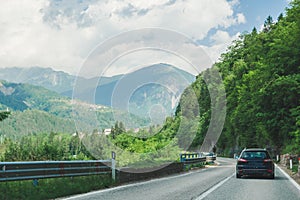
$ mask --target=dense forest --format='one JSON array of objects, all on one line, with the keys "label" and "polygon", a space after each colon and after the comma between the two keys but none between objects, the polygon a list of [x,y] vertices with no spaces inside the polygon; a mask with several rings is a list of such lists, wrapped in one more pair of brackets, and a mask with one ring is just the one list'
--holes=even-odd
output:
[{"label": "dense forest", "polygon": [[[260,32],[255,28],[249,33],[245,33],[229,47],[226,53],[222,54],[220,62],[216,63],[213,67],[218,69],[222,76],[226,92],[226,119],[221,136],[216,146],[218,152],[228,155],[239,151],[245,147],[266,147],[278,153],[287,152],[300,153],[300,53],[300,0],[295,0],[290,3],[290,7],[286,9],[286,15],[280,14],[277,20],[273,20],[270,15],[266,20],[263,28]],[[206,134],[211,116],[211,109],[210,98],[208,94],[207,86],[203,78],[207,72],[203,72],[191,86],[196,92],[203,91],[198,97],[199,105],[203,111],[199,113],[205,124],[197,133],[197,136],[200,140]],[[203,142],[197,139],[193,144],[194,146]],[[183,101],[188,98],[182,98]]]}]

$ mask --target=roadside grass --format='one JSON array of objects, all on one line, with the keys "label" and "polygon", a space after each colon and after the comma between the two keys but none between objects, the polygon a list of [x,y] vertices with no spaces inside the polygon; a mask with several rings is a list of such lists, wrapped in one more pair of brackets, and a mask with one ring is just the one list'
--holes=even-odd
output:
[{"label": "roadside grass", "polygon": [[98,175],[79,177],[69,177],[50,179],[42,179],[38,180],[38,184],[34,186],[34,181],[32,180],[19,181],[1,182],[0,185],[0,200],[23,199],[28,199],[32,200],[39,199],[51,199],[68,196],[76,194],[85,193],[91,191],[100,189],[107,188],[113,185],[113,182],[110,174],[106,175]]},{"label": "roadside grass", "polygon": [[[96,175],[75,177],[50,178],[48,179],[40,179],[36,182],[32,180],[16,181],[0,182],[0,200],[23,199],[37,200],[44,199],[52,199],[90,192],[96,190],[112,187],[117,184],[111,179],[111,174],[104,174],[100,175]],[[140,168],[149,167],[155,167],[159,165],[165,163],[161,161],[148,160],[136,163],[132,167]],[[205,163],[197,163],[193,164],[185,165],[183,171],[187,171],[195,169],[203,168],[207,165],[209,165],[212,163],[203,162]]]},{"label": "roadside grass", "polygon": [[125,167],[134,168],[148,168],[157,167],[170,163],[174,162],[175,161],[159,160],[143,160],[145,161],[141,161],[134,163],[133,163]]},{"label": "roadside grass", "polygon": [[194,169],[204,168],[207,163],[205,161],[204,163],[200,163],[190,164],[184,166],[184,171],[188,171]]},{"label": "roadside grass", "polygon": [[298,165],[293,165],[292,168],[292,172],[294,173],[298,173]]}]

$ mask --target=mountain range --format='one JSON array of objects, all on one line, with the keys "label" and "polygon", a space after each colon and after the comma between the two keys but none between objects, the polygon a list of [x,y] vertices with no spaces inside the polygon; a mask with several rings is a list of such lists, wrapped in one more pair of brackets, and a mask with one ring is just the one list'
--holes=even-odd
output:
[{"label": "mountain range", "polygon": [[[144,118],[151,118],[153,124],[161,124],[165,117],[173,114],[178,102],[180,96],[184,89],[194,81],[195,77],[189,73],[167,64],[161,63],[142,68],[142,69],[126,74],[122,74],[110,77],[97,77],[91,78],[77,77],[61,71],[56,71],[50,68],[33,67],[31,68],[6,68],[0,69],[0,80],[5,80],[12,83],[24,83],[43,87],[51,91],[56,92],[54,96],[59,94],[63,96],[80,100],[90,104],[94,104],[101,105],[112,108],[125,111]],[[19,102],[18,109],[26,109],[26,104],[31,102]],[[42,92],[35,92],[35,97],[44,96]],[[36,100],[36,104],[42,104],[40,100]],[[6,98],[6,101],[10,101],[10,98]]]},{"label": "mountain range", "polygon": [[1,123],[0,135],[13,136],[19,136],[25,134],[32,134],[56,132],[73,133],[76,131],[84,132],[101,131],[114,125],[115,121],[114,115],[122,116],[123,122],[129,128],[134,128],[137,126],[147,126],[147,119],[142,119],[132,114],[122,111],[99,105],[91,104],[78,100],[72,100],[71,98],[63,96],[53,91],[51,91],[40,86],[36,86],[22,83],[12,83],[5,81],[0,81],[0,109],[12,111],[10,116]]},{"label": "mountain range", "polygon": [[34,67],[28,68],[13,67],[11,68],[1,68],[0,71],[0,80],[3,80],[14,83],[25,83],[38,86],[41,86],[52,91],[54,91],[58,93],[61,93],[72,89],[76,77],[67,73],[60,71],[56,71],[51,68]]}]

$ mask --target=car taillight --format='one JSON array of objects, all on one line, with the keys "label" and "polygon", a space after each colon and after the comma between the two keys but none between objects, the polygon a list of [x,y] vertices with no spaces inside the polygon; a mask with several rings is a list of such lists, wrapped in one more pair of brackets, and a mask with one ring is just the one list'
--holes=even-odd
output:
[{"label": "car taillight", "polygon": [[272,159],[264,159],[264,161],[265,163],[272,162]]},{"label": "car taillight", "polygon": [[242,159],[238,159],[238,162],[245,163],[249,162],[248,161],[244,159],[240,158]]}]

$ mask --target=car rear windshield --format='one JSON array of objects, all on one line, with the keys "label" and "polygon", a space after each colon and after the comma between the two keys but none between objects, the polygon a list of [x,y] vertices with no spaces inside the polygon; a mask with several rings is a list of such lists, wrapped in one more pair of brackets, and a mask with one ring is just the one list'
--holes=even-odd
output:
[{"label": "car rear windshield", "polygon": [[269,154],[265,151],[246,151],[242,154],[241,158],[246,159],[268,159],[270,158]]}]

